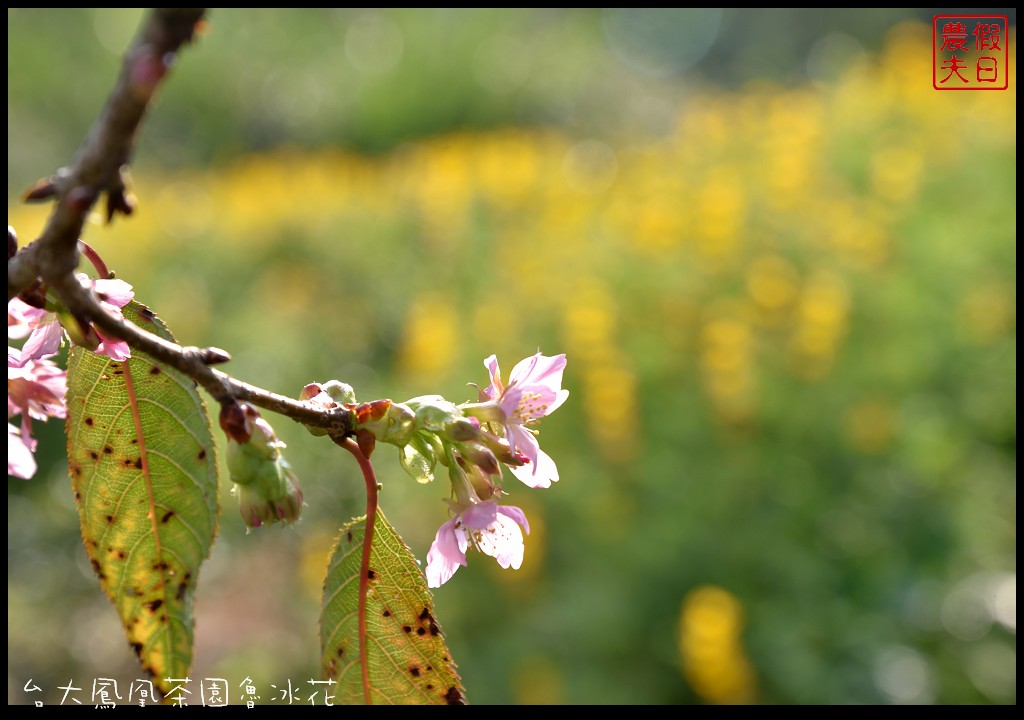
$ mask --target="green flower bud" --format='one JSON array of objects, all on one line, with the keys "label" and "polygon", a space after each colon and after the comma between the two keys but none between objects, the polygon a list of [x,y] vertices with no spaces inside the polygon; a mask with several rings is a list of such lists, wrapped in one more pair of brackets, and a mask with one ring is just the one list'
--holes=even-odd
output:
[{"label": "green flower bud", "polygon": [[297,478],[282,456],[273,464],[264,464],[255,481],[249,484],[236,486],[239,500],[239,510],[247,527],[251,529],[279,522],[286,524],[293,522],[299,518],[303,503],[303,497]]},{"label": "green flower bud", "polygon": [[302,493],[295,475],[281,453],[286,444],[277,438],[272,427],[251,406],[245,405],[246,425],[251,434],[246,441],[239,441],[245,434],[235,432],[227,444],[227,466],[239,500],[239,509],[245,523],[249,529],[280,521],[287,524],[299,518],[302,506]]},{"label": "green flower bud", "polygon": [[447,438],[459,442],[477,440],[481,434],[480,428],[467,418],[460,417],[445,425],[444,432]]},{"label": "green flower bud", "polygon": [[433,481],[434,477],[433,472],[437,459],[426,433],[421,432],[413,436],[407,445],[400,448],[400,463],[408,475],[420,483],[428,483]]},{"label": "green flower bud", "polygon": [[323,390],[329,394],[338,404],[351,404],[356,402],[355,393],[352,386],[337,380],[330,380],[323,384]]},{"label": "green flower bud", "polygon": [[448,425],[462,418],[462,413],[457,406],[438,395],[416,397],[406,403],[415,413],[415,421],[417,429],[425,429],[434,432],[440,432]]},{"label": "green flower bud", "polygon": [[390,443],[402,447],[409,442],[416,428],[416,417],[411,408],[401,403],[393,403],[389,400],[379,400],[360,404],[354,409],[356,418],[357,429],[369,432],[377,441]]},{"label": "green flower bud", "polygon": [[[324,386],[318,383],[309,383],[300,390],[299,398],[304,401],[310,402],[320,410],[325,411],[330,411],[337,407],[338,403],[328,394]],[[328,434],[327,429],[305,425],[306,429],[314,436],[324,436]]]}]

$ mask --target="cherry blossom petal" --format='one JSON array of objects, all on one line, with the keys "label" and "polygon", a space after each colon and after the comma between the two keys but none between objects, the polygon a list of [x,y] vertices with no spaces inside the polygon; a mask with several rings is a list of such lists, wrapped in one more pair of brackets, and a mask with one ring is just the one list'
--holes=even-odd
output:
[{"label": "cherry blossom petal", "polygon": [[509,384],[530,385],[544,385],[556,390],[561,386],[563,372],[567,362],[565,354],[550,357],[541,355],[540,351],[535,355],[521,361],[514,367],[509,379]]},{"label": "cherry blossom petal", "polygon": [[23,367],[8,367],[8,417],[20,413],[42,420],[52,417],[62,418],[66,416],[65,396],[66,392],[66,372],[55,365],[51,360],[29,360]]},{"label": "cherry blossom petal", "polygon": [[520,383],[529,383],[529,380],[538,362],[539,353],[526,358],[520,361],[514,366],[509,378],[509,384]]},{"label": "cherry blossom petal", "polygon": [[16,339],[24,338],[29,335],[34,326],[42,316],[46,314],[45,310],[31,306],[18,298],[12,298],[8,304],[8,337]]},{"label": "cherry blossom petal", "polygon": [[540,446],[533,433],[519,425],[510,425],[507,429],[509,443],[522,455],[531,463],[536,463],[540,450]]},{"label": "cherry blossom petal", "polygon": [[23,413],[22,415],[20,435],[23,442],[33,454],[36,451],[39,441],[32,436],[32,417],[27,413]]},{"label": "cherry blossom petal", "polygon": [[93,288],[102,304],[115,307],[119,309],[122,308],[130,302],[134,296],[134,292],[132,286],[128,283],[119,279],[96,279],[93,284]]},{"label": "cherry blossom petal", "polygon": [[44,358],[55,354],[59,351],[64,329],[58,322],[55,314],[47,312],[46,317],[42,318],[34,328],[30,336],[22,348],[21,360],[23,364],[32,359]]},{"label": "cherry blossom petal", "polygon": [[521,567],[524,554],[524,548],[522,530],[515,520],[503,514],[499,514],[493,522],[483,529],[473,530],[471,534],[475,545],[480,552],[495,558],[501,567],[506,569],[510,567],[517,570]]},{"label": "cherry blossom petal", "polygon": [[522,397],[522,393],[521,389],[515,386],[510,386],[501,394],[498,403],[501,410],[509,421],[519,421],[517,411]]},{"label": "cherry blossom petal", "polygon": [[497,516],[498,504],[492,500],[474,504],[460,514],[461,522],[469,528],[476,529],[481,529],[485,528],[496,520]]},{"label": "cherry blossom petal", "polygon": [[126,341],[106,335],[103,331],[96,329],[96,334],[101,340],[101,342],[94,351],[97,354],[104,355],[115,361],[122,361],[131,357],[131,353],[130,348]]},{"label": "cherry blossom petal", "polygon": [[552,458],[538,447],[536,460],[521,466],[509,468],[514,475],[527,486],[537,488],[548,488],[554,482],[559,480],[557,468]]},{"label": "cherry blossom petal", "polygon": [[559,389],[556,393],[554,399],[549,402],[545,414],[549,415],[561,406],[569,397],[569,390],[565,389]]},{"label": "cherry blossom petal", "polygon": [[428,587],[435,588],[440,587],[452,577],[460,565],[465,566],[466,562],[464,548],[460,550],[462,544],[457,536],[455,525],[457,517],[443,524],[436,533],[435,539],[427,555],[426,575],[428,580]]},{"label": "cherry blossom petal", "polygon": [[501,379],[500,369],[496,355],[490,355],[484,362],[485,368],[488,370],[491,382],[487,388],[483,390],[484,395],[493,400],[500,397],[504,389]]},{"label": "cherry blossom petal", "polygon": [[8,473],[12,476],[24,479],[31,479],[37,471],[37,465],[32,452],[19,433],[17,428],[8,423]]},{"label": "cherry blossom petal", "polygon": [[518,507],[514,506],[498,506],[497,512],[510,518],[522,526],[528,536],[530,531],[529,524],[524,512]]}]

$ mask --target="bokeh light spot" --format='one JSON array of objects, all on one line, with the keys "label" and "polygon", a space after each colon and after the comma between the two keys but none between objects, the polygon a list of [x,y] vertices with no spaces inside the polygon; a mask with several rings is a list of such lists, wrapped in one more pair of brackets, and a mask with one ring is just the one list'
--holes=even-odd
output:
[{"label": "bokeh light spot", "polygon": [[691,67],[705,55],[718,37],[721,20],[721,10],[713,8],[605,8],[601,14],[601,23],[605,39],[612,52],[623,64],[644,75],[662,77],[680,72]]},{"label": "bokeh light spot", "polygon": [[404,39],[401,29],[391,18],[380,12],[367,11],[360,14],[352,21],[345,35],[345,54],[352,66],[361,73],[372,76],[384,75],[397,66],[403,56],[404,48]]},{"label": "bokeh light spot", "polygon": [[597,194],[608,190],[614,182],[618,171],[618,164],[615,153],[607,144],[594,140],[586,140],[573,145],[566,153],[563,163],[563,170],[566,181],[572,189],[584,194]]},{"label": "bokeh light spot", "polygon": [[924,704],[932,701],[931,680],[931,669],[925,658],[911,647],[897,646],[888,649],[881,655],[876,663],[874,676],[876,685],[893,703],[905,704]]}]

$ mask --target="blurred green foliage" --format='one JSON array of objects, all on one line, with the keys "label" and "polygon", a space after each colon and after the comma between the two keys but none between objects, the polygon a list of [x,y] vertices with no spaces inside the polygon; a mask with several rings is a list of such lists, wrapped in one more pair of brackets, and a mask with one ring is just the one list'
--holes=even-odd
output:
[{"label": "blurred green foliage", "polygon": [[[586,132],[607,133],[629,123],[646,132],[663,132],[671,122],[676,102],[704,79],[734,85],[766,77],[798,81],[828,72],[835,62],[860,49],[877,50],[888,27],[907,17],[931,18],[925,11],[844,9],[808,11],[751,9],[692,14],[689,10],[635,10],[628,14],[591,8],[426,9],[422,8],[301,10],[211,9],[209,31],[175,70],[141,138],[138,162],[168,167],[224,162],[241,153],[285,144],[309,148],[335,142],[360,151],[381,152],[407,140],[460,127],[491,127],[510,124],[554,125]],[[102,105],[118,71],[120,58],[137,27],[144,10],[119,8],[47,9],[8,9],[9,195],[48,168],[67,163]],[[706,52],[700,57],[674,51],[695,43]]]},{"label": "blurred green foliage", "polygon": [[[742,59],[763,39],[746,15],[626,16],[601,11],[216,11],[206,37],[183,54],[143,131],[135,177],[140,211],[110,228],[91,225],[85,238],[187,344],[227,347],[235,376],[293,397],[306,382],[338,378],[354,385],[360,400],[439,393],[458,403],[487,378],[481,360],[494,351],[506,369],[537,350],[568,353],[569,402],[541,425],[540,442],[559,465],[562,481],[544,492],[505,482],[532,522],[523,568],[512,573],[479,556],[435,594],[438,616],[473,703],[1015,703],[1015,148],[1015,66],[1008,92],[942,93],[931,89],[930,26],[867,10],[840,16],[785,14],[761,24],[787,49],[758,65]],[[361,509],[361,481],[350,458],[287,420],[269,418],[284,440],[309,504],[298,526],[246,534],[226,488],[220,536],[199,580],[195,677],[254,678],[266,703],[316,674],[318,594],[334,532]],[[9,480],[9,703],[30,702],[29,677],[55,702],[69,677],[88,695],[92,678],[136,678],[134,659],[84,557],[63,456],[60,426],[39,426],[41,472],[30,482]],[[17,205],[17,193],[70,158],[111,85],[139,11],[9,11],[9,220],[25,241],[41,230],[48,208]],[[391,448],[374,454],[388,516],[421,561],[444,515],[444,485],[418,486],[403,475]],[[659,21],[719,33],[697,60],[657,42]]]}]

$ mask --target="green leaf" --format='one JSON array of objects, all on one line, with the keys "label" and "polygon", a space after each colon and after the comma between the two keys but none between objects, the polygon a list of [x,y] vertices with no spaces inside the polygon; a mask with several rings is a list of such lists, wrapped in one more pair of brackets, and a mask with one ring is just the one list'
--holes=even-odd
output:
[{"label": "green leaf", "polygon": [[[171,686],[165,678],[186,678],[191,667],[193,640],[193,602],[200,565],[208,555],[216,533],[218,502],[215,447],[207,411],[192,379],[133,350],[131,358],[121,363],[78,347],[72,347],[68,365],[67,419],[69,468],[80,517],[83,541],[100,584],[120,615],[129,642],[144,669],[151,674],[155,685],[166,695]],[[168,340],[174,340],[164,324],[146,307],[133,301],[122,310],[127,320]]]},{"label": "green leaf", "polygon": [[[465,702],[464,691],[433,611],[433,603],[423,574],[410,550],[377,509],[370,563],[371,575],[367,599],[367,665],[372,704],[461,704]],[[333,551],[325,582],[320,623],[323,677],[337,681],[336,702],[362,705],[364,694],[359,648],[358,605],[365,518],[358,518],[343,528]]]}]

